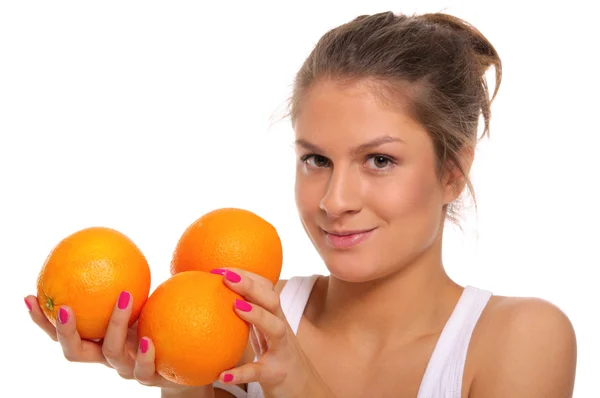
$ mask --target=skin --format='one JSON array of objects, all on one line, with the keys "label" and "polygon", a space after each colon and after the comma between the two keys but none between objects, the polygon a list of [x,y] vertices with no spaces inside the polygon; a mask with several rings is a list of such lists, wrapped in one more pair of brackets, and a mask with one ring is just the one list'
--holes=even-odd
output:
[{"label": "skin", "polygon": [[[442,236],[446,205],[457,199],[465,184],[461,174],[449,167],[441,177],[436,172],[434,151],[427,132],[405,112],[385,106],[373,96],[366,84],[342,86],[333,81],[323,81],[312,87],[305,98],[294,127],[297,143],[296,200],[302,224],[330,272],[330,277],[321,277],[315,285],[299,327],[297,338],[304,353],[336,397],[390,396],[415,397],[424,372],[436,342],[463,289],[445,273],[442,260]],[[484,310],[471,339],[463,379],[462,397],[572,397],[576,363],[576,338],[571,322],[559,308],[542,299],[493,296]],[[327,242],[323,230],[366,230],[376,228],[367,240],[348,250],[335,249]],[[462,161],[467,172],[472,164],[472,153],[464,152]],[[392,138],[378,146],[364,146],[382,136]]]},{"label": "skin", "polygon": [[[454,167],[446,167],[441,176],[436,172],[433,146],[426,131],[399,106],[394,108],[382,105],[363,82],[342,86],[333,81],[320,81],[307,92],[294,126],[297,144],[296,199],[299,215],[305,230],[330,271],[329,277],[319,277],[312,292],[296,336],[286,322],[278,299],[285,280],[274,286],[259,276],[235,269],[214,271],[222,274],[226,285],[243,296],[252,308],[248,311],[235,310],[241,318],[255,326],[244,358],[237,367],[220,374],[221,382],[230,374],[234,379],[228,383],[242,386],[251,381],[259,382],[267,397],[285,396],[290,397],[414,397],[434,347],[463,290],[444,271],[442,259],[442,236],[447,205],[458,198],[466,182]],[[559,308],[542,299],[493,296],[484,310],[471,338],[463,378],[462,398],[526,397],[563,398],[572,396],[576,364],[576,338],[571,322]],[[137,353],[137,361],[126,361],[126,325],[113,322],[120,332],[112,333],[111,350],[98,350],[99,355],[85,358],[73,324],[59,325],[56,331],[41,318],[34,296],[25,299],[32,307],[32,319],[52,336],[58,336],[67,357],[75,361],[107,362],[124,377],[134,377],[143,384],[162,386],[164,397],[230,397],[229,393],[209,387],[187,390],[167,384],[154,373],[152,344],[146,354]],[[368,239],[348,249],[338,249],[329,243],[324,231],[371,230]],[[465,152],[462,160],[467,172],[472,164],[472,152]],[[126,311],[116,309],[116,316],[126,316]]]}]

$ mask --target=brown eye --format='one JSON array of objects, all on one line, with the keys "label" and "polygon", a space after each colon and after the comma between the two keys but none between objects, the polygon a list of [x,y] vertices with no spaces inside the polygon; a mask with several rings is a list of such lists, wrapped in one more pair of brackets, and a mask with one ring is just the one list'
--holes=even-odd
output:
[{"label": "brown eye", "polygon": [[385,171],[395,166],[394,160],[387,156],[381,155],[373,155],[368,158],[367,168],[368,167],[377,171]]},{"label": "brown eye", "polygon": [[317,165],[319,167],[324,167],[328,165],[328,159],[322,156],[315,156],[314,161],[315,159],[315,165]]},{"label": "brown eye", "polygon": [[379,156],[377,156],[373,158],[374,160],[374,165],[378,168],[382,168],[386,167],[389,163],[389,159],[385,158],[387,157]]},{"label": "brown eye", "polygon": [[323,156],[319,155],[311,155],[306,157],[305,162],[309,164],[311,166],[320,168],[329,166],[329,159]]}]

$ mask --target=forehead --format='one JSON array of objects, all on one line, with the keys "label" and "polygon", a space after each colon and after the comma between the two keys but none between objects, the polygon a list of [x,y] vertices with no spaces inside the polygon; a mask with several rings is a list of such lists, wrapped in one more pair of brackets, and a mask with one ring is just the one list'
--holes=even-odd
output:
[{"label": "forehead", "polygon": [[342,84],[329,80],[325,80],[315,84],[307,91],[301,101],[300,110],[295,121],[294,128],[296,139],[310,142],[321,147],[356,146],[384,135],[398,138],[408,144],[427,139],[427,135],[422,126],[411,117],[400,99],[393,105],[384,103],[380,97],[374,94],[372,85],[361,82]]}]

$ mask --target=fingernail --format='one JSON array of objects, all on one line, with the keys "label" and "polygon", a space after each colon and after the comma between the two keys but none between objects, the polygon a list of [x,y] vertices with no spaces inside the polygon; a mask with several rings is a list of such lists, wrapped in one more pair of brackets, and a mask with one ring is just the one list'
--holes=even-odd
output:
[{"label": "fingernail", "polygon": [[61,324],[65,324],[68,322],[69,316],[68,312],[63,308],[62,307],[59,309],[58,316],[59,314],[58,319],[60,323]]},{"label": "fingernail", "polygon": [[130,295],[128,292],[124,291],[120,294],[118,301],[118,308],[122,310],[127,308],[130,299]]},{"label": "fingernail", "polygon": [[144,354],[147,352],[149,345],[149,343],[147,339],[146,338],[142,338],[140,341],[139,348],[141,353]]},{"label": "fingernail", "polygon": [[246,312],[247,312],[251,311],[252,307],[250,304],[245,301],[237,299],[236,299],[235,303],[235,307],[240,310]]},{"label": "fingernail", "polygon": [[30,303],[25,299],[24,300],[24,301],[27,307],[29,312],[33,311],[32,310],[32,307]]},{"label": "fingernail", "polygon": [[231,382],[233,379],[233,375],[228,373],[224,375],[224,382]]},{"label": "fingernail", "polygon": [[236,283],[240,282],[241,280],[241,276],[238,274],[234,272],[230,271],[226,271],[225,276],[226,279],[231,282]]},{"label": "fingernail", "polygon": [[224,269],[216,268],[218,269],[214,269],[209,273],[221,275],[223,276],[225,275],[227,271]]}]

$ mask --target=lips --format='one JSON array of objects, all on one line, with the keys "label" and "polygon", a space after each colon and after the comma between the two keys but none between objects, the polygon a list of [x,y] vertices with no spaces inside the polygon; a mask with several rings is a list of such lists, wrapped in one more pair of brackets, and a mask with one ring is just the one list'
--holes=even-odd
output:
[{"label": "lips", "polygon": [[333,247],[337,249],[348,249],[357,245],[363,242],[371,236],[375,228],[367,230],[337,231],[331,231],[323,230],[326,239],[329,244]]}]

